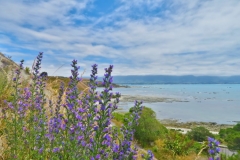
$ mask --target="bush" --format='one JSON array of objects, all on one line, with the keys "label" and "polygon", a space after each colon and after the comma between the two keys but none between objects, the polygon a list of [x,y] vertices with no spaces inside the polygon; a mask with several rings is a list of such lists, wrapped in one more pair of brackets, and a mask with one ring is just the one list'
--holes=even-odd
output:
[{"label": "bush", "polygon": [[240,123],[239,123],[237,124],[233,127],[234,132],[235,131],[239,131],[240,133]]},{"label": "bush", "polygon": [[221,154],[220,156],[221,158],[219,159],[224,160],[240,160],[240,151],[237,151],[239,152],[230,156],[228,156],[225,154]]},{"label": "bush", "polygon": [[233,128],[221,129],[219,133],[220,137],[220,138],[224,139],[225,142],[227,142],[228,146],[229,149],[232,150],[240,150],[240,123],[239,123],[237,124],[236,124]]},{"label": "bush", "polygon": [[[143,146],[149,145],[152,141],[153,142],[159,138],[163,137],[164,135],[167,131],[166,127],[165,127],[156,119],[156,115],[154,111],[152,109],[145,107],[144,107],[142,111],[141,115],[138,121],[138,125],[134,127],[135,131],[135,133],[134,135],[137,141]],[[130,112],[132,112],[131,110],[130,108]]]},{"label": "bush", "polygon": [[194,128],[186,134],[189,138],[199,142],[206,141],[207,139],[207,137],[214,137],[214,136],[209,130],[204,127],[198,127]]},{"label": "bush", "polygon": [[124,114],[122,113],[114,112],[113,114],[113,118],[118,121],[122,123],[124,122]]},{"label": "bush", "polygon": [[176,131],[171,131],[171,129],[167,135],[166,134],[165,143],[165,148],[172,152],[174,157],[177,155],[188,155],[192,150],[193,152],[194,141],[190,139],[185,135]]}]

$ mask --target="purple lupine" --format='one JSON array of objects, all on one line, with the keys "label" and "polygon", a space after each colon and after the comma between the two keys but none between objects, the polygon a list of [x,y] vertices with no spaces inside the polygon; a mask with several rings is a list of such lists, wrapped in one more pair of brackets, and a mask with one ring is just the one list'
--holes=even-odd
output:
[{"label": "purple lupine", "polygon": [[59,148],[55,148],[51,151],[55,153],[60,151],[60,149]]},{"label": "purple lupine", "polygon": [[133,126],[136,125],[137,125],[137,121],[139,117],[139,115],[137,115],[141,112],[142,108],[142,105],[141,107],[142,102],[135,101],[135,106],[133,107],[133,111],[131,116],[131,120],[126,120],[128,121],[128,125],[126,126],[122,126],[121,131],[123,132],[123,136],[124,136],[122,141],[120,141],[119,150],[114,156],[114,159],[124,159],[127,157],[131,158],[132,159],[136,159],[137,149],[136,147],[132,148],[132,144],[134,132]]},{"label": "purple lupine", "polygon": [[210,158],[209,156],[209,160],[219,160],[219,157],[216,156],[220,153],[220,149],[219,146],[220,142],[214,139],[215,138],[208,137],[208,147],[209,147],[208,151]]},{"label": "purple lupine", "polygon": [[[19,152],[18,149],[19,142],[18,138],[22,133],[23,132],[22,127],[24,126],[19,126],[19,121],[21,122],[22,119],[24,115],[24,110],[25,106],[22,100],[21,91],[19,88],[20,84],[21,84],[20,80],[21,76],[21,71],[23,68],[23,64],[24,60],[21,60],[20,62],[19,69],[18,67],[15,71],[15,76],[13,79],[13,88],[14,86],[13,100],[12,102],[8,103],[8,107],[6,109],[7,112],[13,113],[13,116],[8,117],[12,123],[13,124],[9,124],[9,122],[7,122],[10,132],[7,133],[8,137],[7,138],[12,145],[10,150],[11,154],[11,157],[18,157]],[[5,110],[4,108],[4,112],[5,114]]]},{"label": "purple lupine", "polygon": [[[105,69],[105,72],[102,84],[104,88],[101,93],[97,92],[96,89],[98,84],[97,79],[97,66],[95,63],[92,67],[92,72],[90,80],[88,92],[84,93],[79,92],[77,86],[81,79],[78,72],[79,68],[76,60],[72,60],[72,68],[69,85],[66,91],[66,99],[63,103],[62,98],[64,91],[63,84],[61,85],[57,102],[55,106],[55,113],[53,109],[54,103],[50,101],[48,103],[51,110],[51,114],[46,114],[44,105],[46,104],[46,100],[44,92],[46,77],[39,75],[43,53],[40,52],[35,62],[33,69],[33,82],[29,90],[27,88],[23,95],[19,94],[19,100],[14,103],[9,103],[9,107],[12,111],[16,108],[19,114],[24,117],[26,113],[25,111],[28,110],[28,117],[27,121],[22,123],[23,124],[20,128],[21,132],[18,136],[23,136],[25,146],[26,150],[30,149],[29,156],[38,157],[39,154],[43,158],[48,158],[52,156],[57,159],[74,159],[78,158],[82,159],[86,159],[86,157],[93,157],[90,159],[136,159],[137,151],[137,147],[132,147],[133,133],[134,133],[133,126],[136,125],[139,118],[140,107],[141,103],[136,102],[135,107],[131,120],[126,127],[122,129],[123,139],[118,139],[118,134],[116,129],[111,126],[112,113],[117,109],[117,104],[119,103],[120,93],[115,94],[115,99],[112,103],[113,95],[112,91],[113,87],[112,83],[114,78],[111,75],[113,67],[112,65]],[[15,72],[20,75],[20,69]],[[18,83],[18,77],[13,80]],[[16,93],[21,93],[18,88]],[[25,152],[24,148],[21,152]]]},{"label": "purple lupine", "polygon": [[153,160],[154,159],[154,155],[153,155],[152,151],[148,150],[147,155],[142,154],[142,158],[144,158],[146,160]]}]

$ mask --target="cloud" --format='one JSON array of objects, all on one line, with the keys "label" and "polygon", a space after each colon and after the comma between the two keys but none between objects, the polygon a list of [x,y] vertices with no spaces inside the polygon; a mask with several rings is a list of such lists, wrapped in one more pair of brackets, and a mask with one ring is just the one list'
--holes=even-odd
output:
[{"label": "cloud", "polygon": [[[188,0],[184,1],[176,0],[134,0],[130,1],[124,0],[116,0],[112,5],[106,6],[112,9],[101,8],[92,0],[81,1],[73,0],[66,1],[62,0],[56,1],[52,0],[46,1],[42,0],[34,1],[6,1],[0,0],[0,19],[1,23],[0,28],[0,48],[2,52],[16,56],[14,53],[37,54],[38,51],[44,51],[44,65],[43,69],[51,71],[63,64],[70,64],[71,59],[76,58],[86,70],[86,74],[90,74],[91,64],[98,63],[100,67],[100,74],[103,74],[103,68],[107,67],[111,61],[114,65],[114,75],[128,75],[132,74],[137,75],[159,74],[184,75],[188,74],[201,75],[240,75],[239,69],[240,65],[240,21],[237,20],[240,13],[240,3],[238,0],[226,1],[210,0],[212,1]],[[70,75],[66,71],[70,68],[64,65],[60,71],[55,73],[61,75]]]}]

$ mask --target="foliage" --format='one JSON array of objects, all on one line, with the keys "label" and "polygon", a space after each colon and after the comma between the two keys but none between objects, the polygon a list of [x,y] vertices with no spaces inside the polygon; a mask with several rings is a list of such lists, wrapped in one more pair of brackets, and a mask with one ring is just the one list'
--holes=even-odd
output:
[{"label": "foliage", "polygon": [[123,123],[124,121],[124,113],[114,112],[113,114],[113,118],[118,121]]},{"label": "foliage", "polygon": [[232,128],[222,129],[221,129],[219,133],[220,137],[223,139],[224,139],[225,142],[227,142],[228,146],[229,149],[234,150],[240,150],[240,123],[239,123],[237,124]]},{"label": "foliage", "polygon": [[239,123],[237,124],[233,127],[234,132],[235,131],[239,131],[240,133],[240,123]]},{"label": "foliage", "polygon": [[202,142],[206,140],[208,136],[209,137],[214,137],[214,136],[209,130],[204,127],[195,127],[197,128],[193,128],[192,130],[187,133],[187,135],[189,138],[199,142]]},{"label": "foliage", "polygon": [[151,150],[148,150],[148,154],[146,155],[142,154],[142,158],[146,159],[147,160],[151,160],[155,157],[154,156]]},{"label": "foliage", "polygon": [[221,160],[239,160],[240,158],[240,151],[237,151],[239,152],[230,156],[228,156],[225,154],[221,154],[220,157]]},{"label": "foliage", "polygon": [[26,67],[25,70],[26,73],[29,74],[30,74],[30,68],[28,67]]},{"label": "foliage", "polygon": [[[65,92],[63,83],[60,85],[58,102],[54,104],[46,99],[44,92],[46,79],[47,77],[39,75],[39,71],[43,54],[39,53],[34,67],[32,83],[29,88],[21,88],[20,74],[23,67],[23,61],[21,61],[20,68],[15,71],[16,75],[13,80],[14,84],[13,101],[8,103],[8,107],[3,109],[4,114],[2,119],[6,125],[4,132],[8,141],[9,149],[5,151],[5,156],[10,159],[82,159],[86,160],[103,159],[129,160],[136,159],[137,153],[137,148],[133,146],[133,137],[134,131],[133,126],[135,126],[139,118],[139,114],[142,109],[140,101],[135,103],[131,116],[129,117],[127,125],[123,126],[120,131],[110,126],[112,117],[112,112],[116,110],[120,95],[121,94],[117,93],[114,102],[111,102],[112,96],[112,78],[111,74],[113,67],[112,65],[105,69],[105,74],[102,83],[105,89],[100,93],[96,91],[97,69],[96,63],[92,67],[92,72],[89,85],[89,89],[87,94],[83,94],[78,90],[77,85],[81,80],[78,75],[78,70],[77,61],[73,59],[70,80],[67,88]],[[150,151],[147,159],[152,160],[153,157]],[[65,93],[65,99],[62,98]]]},{"label": "foliage", "polygon": [[[154,111],[151,109],[147,107],[144,107],[142,111],[141,115],[138,121],[138,125],[134,126],[135,132],[134,136],[139,143],[143,146],[150,145],[151,142],[153,142],[159,138],[164,136],[164,135],[167,131],[167,129],[156,119],[156,115]],[[130,114],[132,111],[132,107],[130,110]],[[128,115],[129,114],[124,115],[127,117]]]},{"label": "foliage", "polygon": [[12,97],[11,98],[12,86],[12,82],[8,80],[13,77],[10,75],[9,74],[9,78],[7,73],[8,71],[8,69],[7,68],[3,69],[3,67],[0,71],[0,107],[1,109],[4,105],[5,107],[5,105],[4,101],[6,100],[10,101]]},{"label": "foliage", "polygon": [[168,134],[166,136],[164,144],[165,144],[164,147],[170,151],[171,151],[174,157],[177,155],[187,155],[191,152],[194,145],[194,141],[189,139],[187,136],[180,133],[176,131],[172,131],[170,130]]}]

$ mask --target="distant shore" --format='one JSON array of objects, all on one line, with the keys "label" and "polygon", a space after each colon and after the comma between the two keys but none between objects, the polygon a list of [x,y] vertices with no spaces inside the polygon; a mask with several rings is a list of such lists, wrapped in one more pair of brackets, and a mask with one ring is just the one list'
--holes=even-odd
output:
[{"label": "distant shore", "polygon": [[215,132],[219,132],[221,128],[222,129],[231,128],[235,125],[227,124],[218,124],[215,122],[199,122],[195,121],[189,122],[180,122],[176,120],[170,119],[164,119],[159,121],[165,126],[171,128],[169,127],[178,128],[193,129],[193,128],[201,126],[204,127],[209,130]]},{"label": "distant shore", "polygon": [[164,102],[168,103],[177,102],[188,102],[188,101],[172,98],[164,97],[150,96],[134,95],[122,95],[121,98],[121,102],[134,102],[135,100],[142,101],[148,103]]}]

